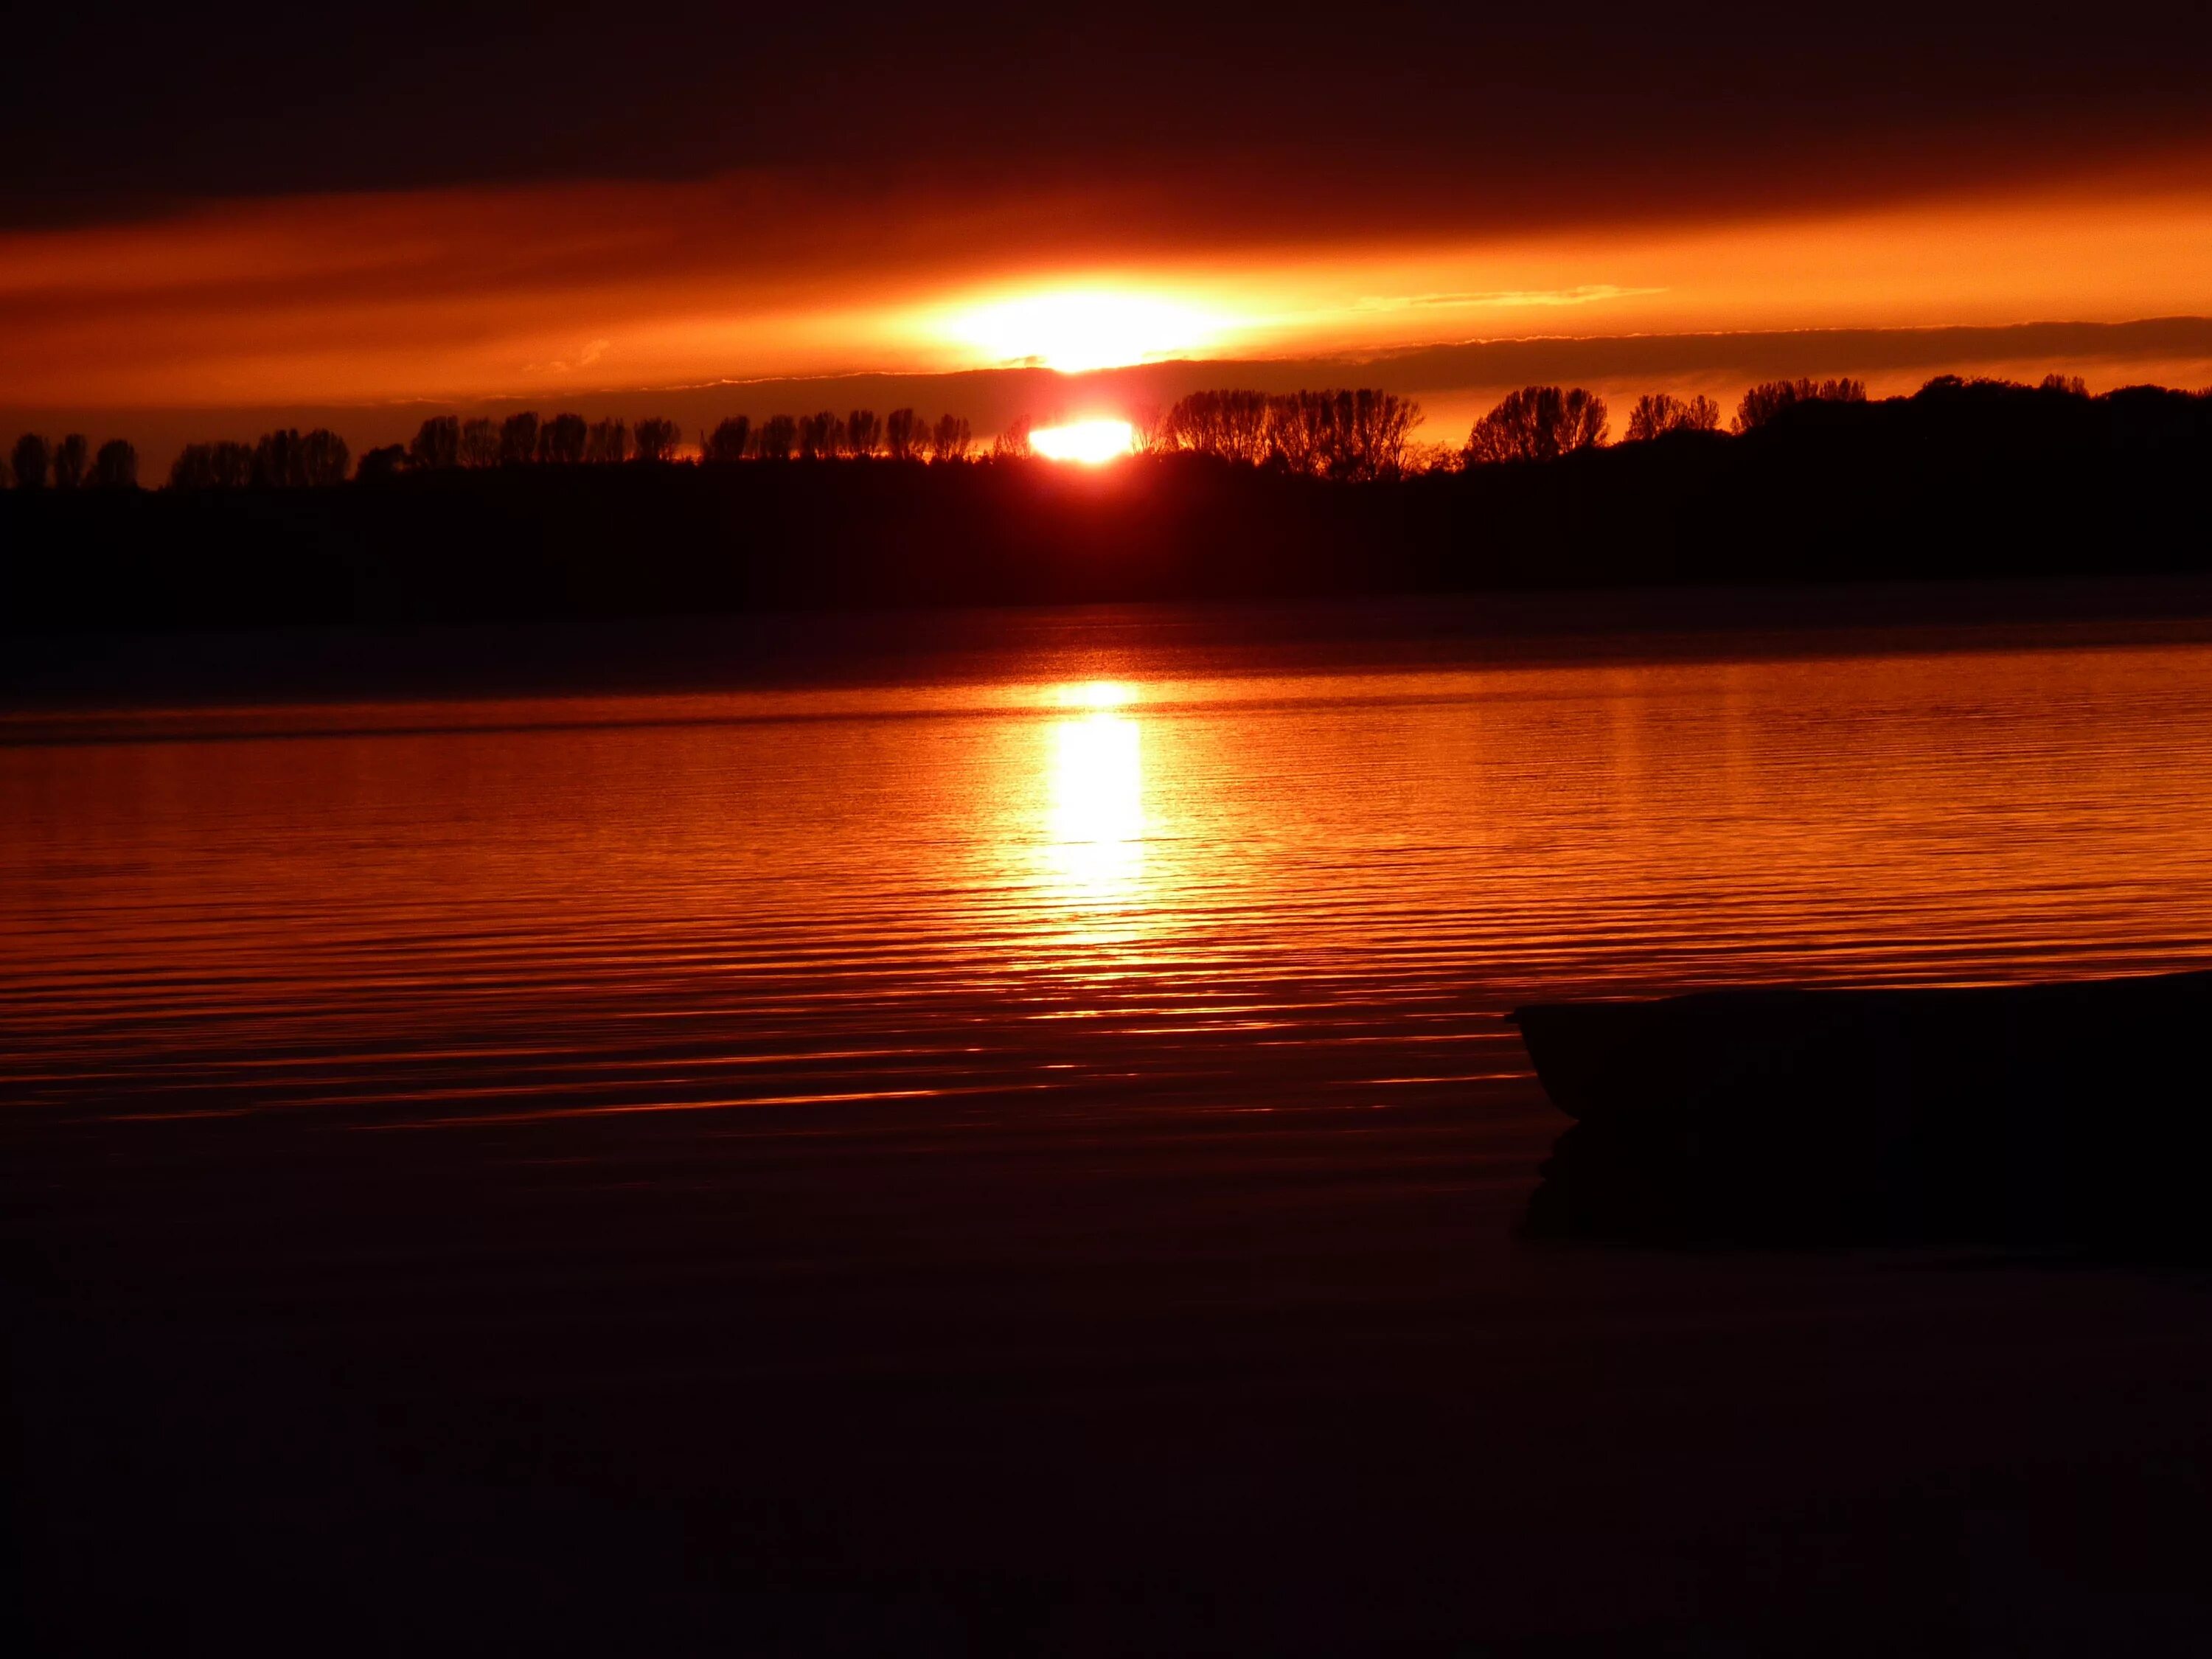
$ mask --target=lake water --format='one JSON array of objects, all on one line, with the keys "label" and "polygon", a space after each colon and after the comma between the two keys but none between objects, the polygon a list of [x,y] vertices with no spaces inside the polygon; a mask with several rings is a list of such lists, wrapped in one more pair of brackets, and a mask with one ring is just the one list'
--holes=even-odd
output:
[{"label": "lake water", "polygon": [[1283,611],[1118,611],[23,647],[0,750],[0,1302],[19,1436],[0,1529],[24,1540],[29,1650],[141,1651],[193,1638],[411,1651],[426,1628],[487,1650],[1019,1653],[1463,1651],[1912,1653],[2203,1650],[2212,1346],[2191,1278],[1957,1259],[1551,1247],[1514,1232],[1558,1130],[1505,1014],[1527,999],[1745,982],[1960,982],[2180,968],[2212,957],[2212,648],[2202,623],[2053,621],[1785,629],[1689,594],[1668,628],[1595,629],[1596,599]]},{"label": "lake water", "polygon": [[2212,646],[1966,628],[1565,639],[1533,649],[1416,620],[1379,638],[1240,626],[1233,614],[1115,611],[969,619],[876,661],[785,642],[766,669],[733,632],[727,663],[701,662],[708,689],[233,702],[229,706],[22,709],[0,726],[0,1083],[10,1101],[96,1115],[339,1110],[397,1121],[987,1097],[1249,1109],[1450,1100],[1473,1083],[1526,1071],[1504,1012],[1525,1000],[1749,981],[1958,982],[2174,968],[2212,955]]}]

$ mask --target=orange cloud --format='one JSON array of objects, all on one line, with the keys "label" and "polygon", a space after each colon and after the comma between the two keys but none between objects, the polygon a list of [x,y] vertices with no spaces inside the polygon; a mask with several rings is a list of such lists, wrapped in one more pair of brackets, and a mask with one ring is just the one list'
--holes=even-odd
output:
[{"label": "orange cloud", "polygon": [[[2058,319],[2108,322],[2212,311],[2212,185],[2173,167],[1941,198],[1707,220],[1692,216],[1505,230],[1346,228],[1320,219],[1298,240],[1266,225],[1222,233],[1159,216],[1151,198],[818,194],[797,179],[740,176],[707,183],[474,189],[220,204],[137,224],[0,234],[0,308],[9,319],[0,409],[210,407],[580,397],[592,391],[787,376],[950,372],[1057,354],[1072,368],[1177,354],[1243,359],[1384,353],[1440,340],[2007,325]],[[1117,295],[1127,335],[1086,356],[1054,295]],[[1012,320],[1002,331],[973,325],[985,313]]]}]

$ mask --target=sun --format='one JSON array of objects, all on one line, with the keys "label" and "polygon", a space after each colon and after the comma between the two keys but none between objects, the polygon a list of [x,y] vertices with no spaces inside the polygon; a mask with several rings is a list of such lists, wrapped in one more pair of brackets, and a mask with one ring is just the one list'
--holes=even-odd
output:
[{"label": "sun", "polygon": [[1213,342],[1224,325],[1222,319],[1193,307],[1155,295],[1101,289],[1059,290],[984,301],[955,311],[945,322],[949,337],[980,352],[992,363],[1035,363],[1069,374],[1154,360],[1205,347]]},{"label": "sun", "polygon": [[1052,460],[1100,465],[1129,454],[1133,447],[1133,430],[1130,422],[1102,417],[1031,431],[1030,444],[1035,453]]}]

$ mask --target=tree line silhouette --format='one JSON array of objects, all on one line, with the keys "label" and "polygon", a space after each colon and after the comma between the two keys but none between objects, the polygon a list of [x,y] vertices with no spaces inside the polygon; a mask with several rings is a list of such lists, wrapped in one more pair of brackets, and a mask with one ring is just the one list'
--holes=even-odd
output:
[{"label": "tree line silhouette", "polygon": [[[1352,392],[1278,398],[1233,388],[1197,394],[1139,426],[1146,458],[1121,468],[1108,488],[1060,466],[996,463],[954,428],[943,465],[884,465],[900,433],[908,460],[934,459],[936,422],[811,416],[718,425],[675,463],[672,430],[599,435],[582,419],[472,424],[436,416],[406,446],[386,484],[298,487],[343,474],[336,440],[287,431],[205,453],[209,476],[289,486],[148,490],[84,487],[104,470],[86,443],[23,446],[27,488],[0,492],[0,630],[582,617],[808,607],[1260,598],[1530,587],[1838,581],[2212,570],[2212,395],[2139,386],[2090,396],[2077,381],[2025,385],[1938,377],[1912,396],[1873,400],[1848,381],[1790,381],[1753,389],[1728,422],[1707,398],[1639,399],[1623,441],[1607,442],[1609,415],[1585,388],[1522,388],[1485,414],[1459,449],[1440,455],[1409,443],[1410,406]],[[1017,422],[989,449],[1015,458],[1027,442]]]},{"label": "tree line silhouette", "polygon": [[[616,417],[590,422],[570,412],[542,418],[535,411],[520,411],[500,420],[434,416],[424,421],[410,443],[374,448],[362,456],[358,477],[378,480],[410,472],[541,466],[676,464],[682,460],[683,434],[675,421],[657,417],[641,419],[632,426]],[[908,407],[882,416],[866,410],[771,416],[756,424],[746,416],[730,416],[697,435],[696,464],[714,467],[742,462],[871,459],[946,461],[967,459],[974,442],[969,422],[950,413],[928,424]]]},{"label": "tree line silhouette", "polygon": [[1403,477],[1421,463],[1410,435],[1421,419],[1419,404],[1376,388],[1301,390],[1280,395],[1237,389],[1204,391],[1186,396],[1164,412],[1148,415],[1133,423],[1133,447],[1145,454],[1194,453],[1231,462],[1273,468],[1299,476],[1360,483]]},{"label": "tree line silhouette", "polygon": [[19,438],[7,457],[0,459],[0,484],[33,489],[52,487],[64,489],[81,488],[137,489],[138,459],[135,447],[121,439],[109,441],[93,453],[84,435],[72,433],[52,443],[39,434],[27,434]]},{"label": "tree line silhouette", "polygon": [[[880,416],[870,410],[725,419],[697,434],[696,456],[684,454],[681,429],[668,418],[587,420],[574,413],[517,412],[499,420],[440,416],[425,418],[410,442],[372,447],[354,465],[346,440],[328,428],[272,430],[251,444],[227,440],[186,446],[170,470],[168,486],[179,490],[318,488],[413,474],[537,467],[883,460],[940,465],[967,462],[979,454],[969,421],[947,412],[929,422],[909,407]],[[1531,386],[1514,391],[1475,422],[1459,447],[1415,443],[1419,404],[1377,388],[1303,390],[1282,395],[1234,387],[1197,392],[1132,421],[1133,452],[1143,456],[1191,455],[1316,478],[1360,483],[1492,465],[1547,462],[1608,445],[1611,428],[1606,399],[1583,386]],[[118,438],[92,452],[82,434],[52,441],[27,433],[0,466],[0,483],[22,489],[138,487],[137,450]],[[1866,404],[1864,384],[1853,378],[1761,382],[1744,392],[1727,430],[1737,437],[1764,430],[1805,405]],[[1682,434],[1721,435],[1722,410],[1709,396],[1643,395],[1629,412],[1623,443],[1646,443]],[[1961,390],[2093,402],[2081,379],[2051,374],[2037,385],[1942,375],[1922,387],[1921,397]],[[1024,416],[998,434],[988,453],[1001,461],[1030,457],[1032,422]],[[2162,388],[2123,388],[2107,398]]]}]

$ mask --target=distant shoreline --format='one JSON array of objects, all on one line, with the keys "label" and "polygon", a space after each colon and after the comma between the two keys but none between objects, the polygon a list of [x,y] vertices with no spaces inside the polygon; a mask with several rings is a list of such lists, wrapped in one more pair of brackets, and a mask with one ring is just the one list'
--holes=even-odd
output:
[{"label": "distant shoreline", "polygon": [[1962,389],[1943,397],[1807,405],[1744,437],[1683,432],[1540,460],[1358,483],[1324,480],[1190,454],[1135,458],[1094,469],[1022,459],[945,465],[882,461],[456,470],[306,489],[11,490],[0,495],[0,634],[152,633],[337,625],[404,628],[458,623],[1158,601],[1338,599],[1382,596],[2212,574],[2212,399],[2174,392],[2092,400]]},{"label": "distant shoreline", "polygon": [[1984,649],[2119,647],[2212,641],[2212,574],[1614,589],[1558,592],[1350,596],[1316,600],[1243,600],[532,620],[468,623],[293,626],[240,631],[82,632],[15,637],[0,658],[0,744],[94,738],[78,717],[100,711],[392,700],[404,702],[670,694],[957,680],[967,656],[1032,646],[1043,652],[1075,637],[1093,653],[1157,651],[1164,642],[1201,655],[1219,646],[1345,669],[1420,665],[1442,650],[1479,644],[1474,658],[1496,666],[1899,655]]}]

